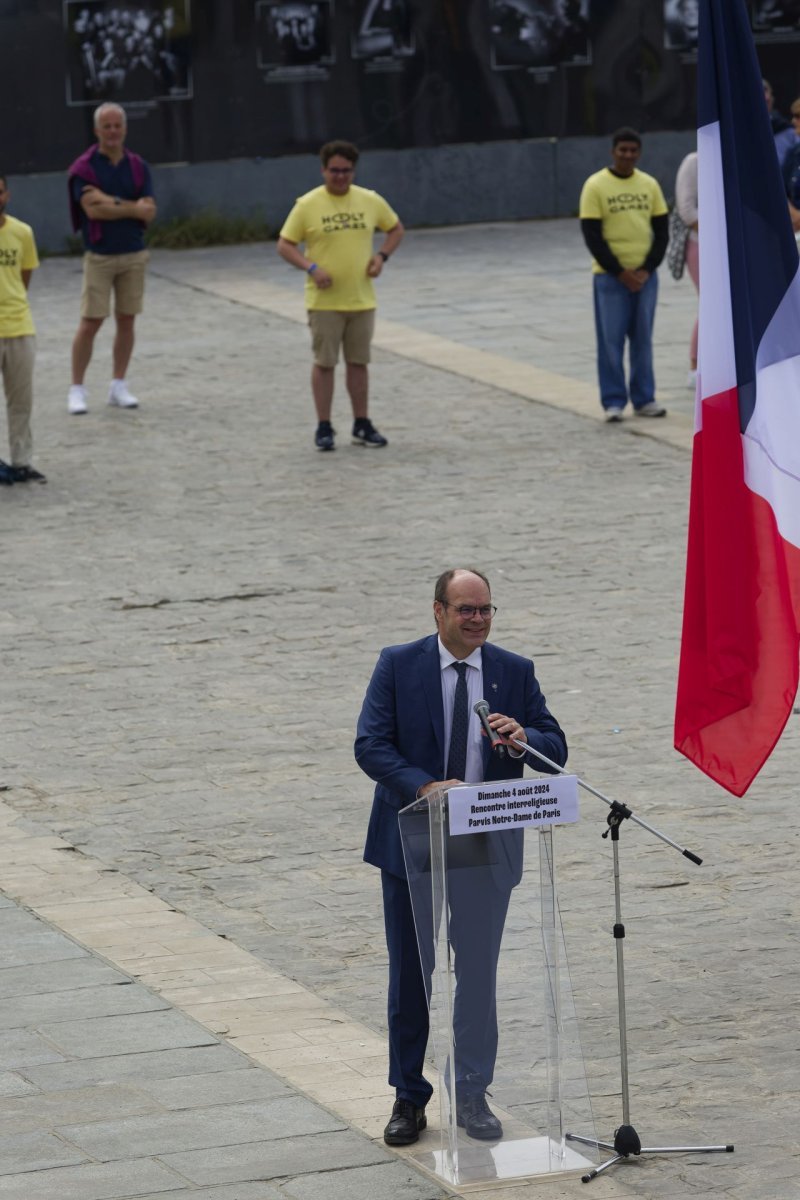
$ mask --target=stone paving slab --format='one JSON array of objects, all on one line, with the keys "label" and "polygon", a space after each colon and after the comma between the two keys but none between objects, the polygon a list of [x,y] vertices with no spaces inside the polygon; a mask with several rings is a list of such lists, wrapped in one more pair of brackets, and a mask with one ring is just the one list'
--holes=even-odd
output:
[{"label": "stone paving slab", "polygon": [[10,1068],[27,1067],[39,1064],[63,1061],[63,1055],[42,1037],[27,1030],[14,1030],[0,1035],[0,1069],[6,1070]]},{"label": "stone paving slab", "polygon": [[25,1068],[25,1077],[44,1091],[58,1092],[72,1088],[80,1088],[95,1083],[132,1080],[146,1089],[151,1081],[183,1077],[204,1076],[210,1072],[227,1072],[241,1067],[241,1056],[231,1048],[217,1043],[204,1046],[151,1052],[143,1051],[47,1065]]},{"label": "stone paving slab", "polygon": [[281,1194],[293,1200],[352,1200],[353,1195],[367,1195],[373,1200],[436,1200],[442,1193],[437,1186],[420,1178],[419,1174],[410,1170],[400,1163],[391,1163],[352,1169],[345,1169],[334,1173],[326,1172],[308,1174],[290,1181],[282,1187]]},{"label": "stone paving slab", "polygon": [[30,998],[42,992],[53,996],[65,991],[93,989],[100,985],[129,983],[128,978],[101,960],[82,954],[68,959],[37,965],[28,964],[17,967],[4,966],[0,971],[0,999],[16,998],[24,996]]},{"label": "stone paving slab", "polygon": [[[142,1197],[146,1188],[152,1197],[186,1194],[174,1174],[155,1162],[145,1162],[118,1164],[91,1164],[84,1166],[37,1171],[35,1178],[35,1200],[122,1200],[129,1197]],[[31,1175],[27,1172],[17,1176],[0,1176],[0,1196],[5,1200],[33,1200]],[[264,1200],[274,1200],[268,1194]]]},{"label": "stone paving slab", "polygon": [[66,1021],[41,1025],[41,1031],[63,1054],[79,1058],[95,1058],[111,1053],[118,1054],[159,1050],[169,1050],[182,1046],[194,1046],[214,1043],[214,1039],[181,1014],[173,1011],[154,1011],[154,1012],[116,1017],[98,1017],[82,1020]]},{"label": "stone paving slab", "polygon": [[295,1136],[318,1134],[343,1129],[343,1123],[299,1096],[256,1102],[238,1102],[225,1105],[210,1105],[185,1111],[125,1117],[112,1121],[96,1120],[58,1127],[58,1134],[97,1161],[125,1158],[135,1158],[191,1150],[259,1142],[264,1138],[282,1138],[288,1130]]},{"label": "stone paving slab", "polygon": [[51,1134],[36,1132],[0,1137],[0,1176],[22,1172],[28,1174],[30,1187],[31,1172],[36,1172],[49,1168],[71,1165],[87,1161],[87,1155],[75,1147],[65,1144],[63,1140]]},{"label": "stone paving slab", "polygon": [[[197,1189],[182,1189],[177,1194],[177,1200],[282,1200],[286,1193],[266,1183],[260,1182],[251,1182],[226,1186]],[[164,1200],[164,1193],[152,1193],[146,1196],[138,1197],[137,1200]]]},{"label": "stone paving slab", "polygon": [[79,995],[65,996],[64,992],[27,996],[24,1008],[20,1006],[18,998],[0,1001],[0,1029],[7,1029],[34,1024],[41,1025],[54,1021],[61,1022],[80,1017],[82,1021],[125,1014],[134,1014],[168,1007],[165,1003],[145,990],[125,980],[125,983],[81,988]]},{"label": "stone paving slab", "polygon": [[386,1162],[387,1154],[383,1149],[350,1131],[335,1133],[319,1133],[313,1136],[287,1137],[257,1145],[249,1144],[161,1155],[161,1161],[196,1185],[213,1185],[242,1179],[283,1177],[316,1171],[335,1172],[341,1169]]},{"label": "stone paving slab", "polygon": [[117,1120],[152,1111],[153,1099],[136,1087],[102,1084],[81,1088],[72,1088],[65,1091],[47,1094],[40,1091],[20,1097],[0,1099],[0,1126],[5,1134],[30,1132],[45,1129],[55,1129],[72,1121],[105,1122],[112,1114]]}]

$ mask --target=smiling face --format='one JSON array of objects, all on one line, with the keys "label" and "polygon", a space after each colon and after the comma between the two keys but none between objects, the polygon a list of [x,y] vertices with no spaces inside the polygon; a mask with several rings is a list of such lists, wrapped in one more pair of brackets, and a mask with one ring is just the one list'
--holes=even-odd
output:
[{"label": "smiling face", "polygon": [[457,659],[465,659],[478,647],[482,646],[487,639],[491,628],[491,616],[485,619],[477,611],[468,618],[461,617],[458,612],[460,606],[484,607],[491,604],[491,595],[489,587],[480,577],[468,571],[456,571],[447,588],[446,602],[434,601],[434,614],[440,638],[447,650]]},{"label": "smiling face", "polygon": [[115,106],[108,105],[101,108],[96,115],[95,127],[99,148],[102,153],[113,160],[122,155],[126,131],[126,120],[123,111]]},{"label": "smiling face", "polygon": [[322,173],[326,188],[329,193],[340,196],[346,194],[350,187],[354,171],[354,164],[342,155],[332,155],[326,165],[322,166]]},{"label": "smiling face", "polygon": [[641,155],[641,147],[636,141],[622,140],[612,147],[612,169],[620,176],[627,177],[632,174]]}]

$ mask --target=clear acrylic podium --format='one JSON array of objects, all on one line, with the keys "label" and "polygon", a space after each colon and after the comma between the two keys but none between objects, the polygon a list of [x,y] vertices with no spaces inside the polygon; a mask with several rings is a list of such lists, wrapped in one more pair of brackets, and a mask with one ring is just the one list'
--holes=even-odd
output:
[{"label": "clear acrylic podium", "polygon": [[[593,1138],[594,1127],[557,899],[553,828],[485,831],[456,836],[449,835],[447,792],[435,791],[401,811],[399,820],[421,961],[429,998],[431,1034],[426,1072],[439,1096],[440,1119],[436,1120],[434,1102],[428,1107],[429,1127],[411,1153],[412,1162],[439,1181],[464,1191],[526,1178],[566,1177],[595,1167],[594,1149],[582,1147],[580,1154],[566,1141],[566,1132],[578,1129]],[[457,1123],[456,1090],[472,1079],[488,1082],[490,1108],[502,1122],[503,1138],[492,1142],[473,1139]]]}]

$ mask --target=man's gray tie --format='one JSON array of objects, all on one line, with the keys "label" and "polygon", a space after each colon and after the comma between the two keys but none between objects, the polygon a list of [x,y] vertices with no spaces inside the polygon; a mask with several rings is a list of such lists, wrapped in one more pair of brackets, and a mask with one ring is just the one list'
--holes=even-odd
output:
[{"label": "man's gray tie", "polygon": [[459,676],[455,690],[451,733],[446,773],[448,779],[465,780],[466,770],[468,724],[469,724],[468,695],[466,680],[467,663],[463,662],[450,664]]}]

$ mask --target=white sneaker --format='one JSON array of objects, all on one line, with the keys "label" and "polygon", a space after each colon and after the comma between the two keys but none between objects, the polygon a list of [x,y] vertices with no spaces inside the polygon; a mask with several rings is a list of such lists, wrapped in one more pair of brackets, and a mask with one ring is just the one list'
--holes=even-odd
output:
[{"label": "white sneaker", "polygon": [[611,423],[623,421],[623,411],[621,407],[611,407],[605,411],[605,421]]},{"label": "white sneaker", "polygon": [[131,394],[124,380],[113,380],[110,386],[108,400],[108,405],[128,409],[137,408],[139,403],[137,398]]},{"label": "white sneaker", "polygon": [[667,409],[654,400],[646,404],[635,410],[635,414],[638,416],[653,418],[663,417],[667,415]]},{"label": "white sneaker", "polygon": [[80,415],[85,414],[88,410],[86,401],[87,395],[87,389],[82,385],[71,385],[69,389],[67,403],[68,413],[72,415]]}]

